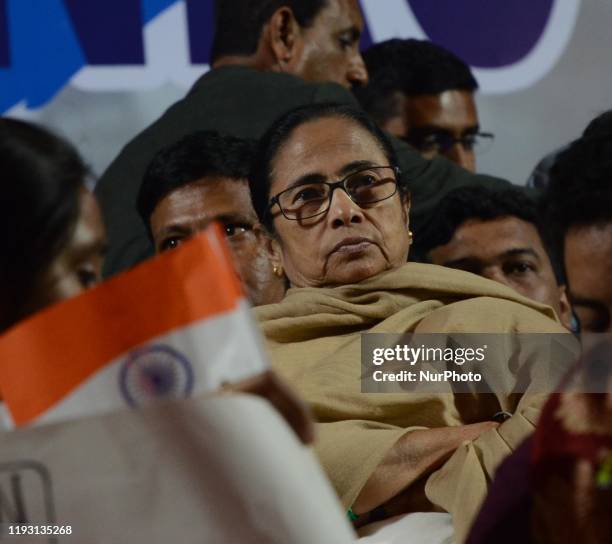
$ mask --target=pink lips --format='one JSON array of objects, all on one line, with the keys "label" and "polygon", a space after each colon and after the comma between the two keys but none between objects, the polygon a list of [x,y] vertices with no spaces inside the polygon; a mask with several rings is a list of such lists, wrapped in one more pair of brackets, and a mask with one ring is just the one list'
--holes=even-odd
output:
[{"label": "pink lips", "polygon": [[369,246],[373,243],[370,239],[362,237],[350,237],[344,239],[334,246],[330,254],[335,253],[358,253],[364,251]]}]

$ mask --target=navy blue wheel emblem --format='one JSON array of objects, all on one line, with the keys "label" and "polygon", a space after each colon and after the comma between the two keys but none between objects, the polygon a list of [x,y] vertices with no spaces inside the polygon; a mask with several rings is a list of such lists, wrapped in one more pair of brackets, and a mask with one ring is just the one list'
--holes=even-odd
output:
[{"label": "navy blue wheel emblem", "polygon": [[180,399],[189,397],[193,388],[194,378],[192,366],[185,356],[168,346],[158,345],[152,345],[136,350],[130,353],[120,370],[119,383],[121,392],[127,403],[132,407],[142,406],[153,400]]}]

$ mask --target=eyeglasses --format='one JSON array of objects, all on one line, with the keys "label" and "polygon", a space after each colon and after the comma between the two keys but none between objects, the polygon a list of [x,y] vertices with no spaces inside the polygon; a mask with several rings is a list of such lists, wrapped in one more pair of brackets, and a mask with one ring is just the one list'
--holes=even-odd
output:
[{"label": "eyeglasses", "polygon": [[375,166],[362,169],[350,174],[340,181],[334,182],[315,182],[301,184],[282,191],[270,199],[267,212],[277,203],[281,212],[286,219],[299,221],[311,218],[326,213],[330,208],[334,190],[340,188],[345,191],[352,201],[361,206],[378,202],[392,197],[397,191],[397,179],[400,173],[398,167],[386,166]]},{"label": "eyeglasses", "polygon": [[491,148],[494,138],[494,134],[486,132],[472,133],[466,134],[459,138],[456,138],[448,132],[444,131],[436,131],[423,134],[417,134],[409,136],[406,140],[417,149],[422,152],[444,154],[448,153],[454,145],[458,143],[463,147],[465,151],[472,151],[478,154],[484,153]]}]

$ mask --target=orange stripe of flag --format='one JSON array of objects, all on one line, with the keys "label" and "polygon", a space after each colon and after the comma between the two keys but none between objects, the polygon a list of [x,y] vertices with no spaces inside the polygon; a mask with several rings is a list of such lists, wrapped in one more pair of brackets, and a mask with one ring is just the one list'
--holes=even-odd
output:
[{"label": "orange stripe of flag", "polygon": [[12,329],[0,338],[0,389],[16,424],[22,424],[37,418],[95,372],[117,357],[150,339],[200,320],[235,309],[241,296],[241,289],[219,227],[215,226],[182,247],[150,260],[82,295],[47,309]]}]

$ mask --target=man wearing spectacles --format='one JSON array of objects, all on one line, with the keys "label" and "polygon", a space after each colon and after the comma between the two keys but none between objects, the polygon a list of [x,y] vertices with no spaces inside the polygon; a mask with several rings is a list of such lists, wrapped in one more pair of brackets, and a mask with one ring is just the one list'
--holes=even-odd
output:
[{"label": "man wearing spectacles", "polygon": [[428,41],[394,39],[377,44],[363,54],[370,78],[368,86],[353,90],[362,105],[385,131],[408,142],[427,158],[442,155],[468,170],[474,172],[476,168],[475,153],[488,149],[492,143],[493,134],[480,131],[474,93],[478,85],[467,65],[450,52]]}]

